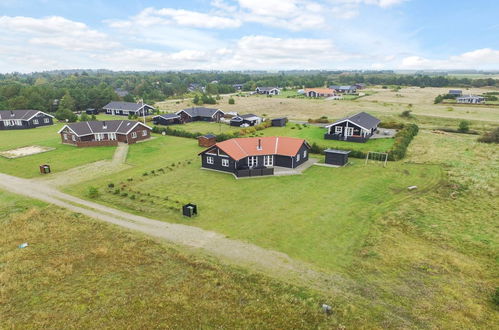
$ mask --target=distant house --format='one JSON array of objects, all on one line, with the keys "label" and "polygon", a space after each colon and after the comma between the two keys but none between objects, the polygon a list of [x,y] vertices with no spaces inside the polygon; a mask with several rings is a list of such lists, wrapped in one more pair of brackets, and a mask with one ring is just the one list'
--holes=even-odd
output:
[{"label": "distant house", "polygon": [[462,96],[463,92],[462,94],[462,90],[449,90],[448,95],[450,95],[458,97]]},{"label": "distant house", "polygon": [[206,89],[206,87],[198,83],[190,83],[188,86],[188,91],[192,92],[199,91],[200,91],[204,93]]},{"label": "distant house", "polygon": [[29,129],[38,127],[43,126],[53,125],[53,116],[38,110],[0,110],[0,130],[25,129]]},{"label": "distant house", "polygon": [[174,113],[171,113],[167,114],[163,114],[155,116],[152,118],[154,126],[155,125],[168,125],[179,124],[181,123],[180,118],[180,116]]},{"label": "distant house", "polygon": [[276,87],[257,87],[255,91],[257,94],[270,95],[279,95],[280,93],[280,89]]},{"label": "distant house", "polygon": [[99,113],[100,112],[96,109],[92,108],[87,108],[85,111],[86,114],[91,115],[98,115]]},{"label": "distant house", "polygon": [[329,88],[334,90],[339,93],[346,94],[353,94],[357,92],[357,87],[355,86],[342,86],[332,85],[334,86],[329,86]]},{"label": "distant house", "polygon": [[111,120],[109,121],[96,121],[80,122],[68,124],[61,128],[58,132],[61,136],[62,143],[73,145],[80,147],[101,146],[110,146],[117,145],[119,142],[131,144],[144,140],[149,139],[151,135],[151,128],[141,122],[126,120]]},{"label": "distant house", "polygon": [[233,84],[232,86],[235,90],[239,91],[243,89],[244,84]]},{"label": "distant house", "polygon": [[200,153],[203,168],[232,173],[237,177],[267,175],[273,174],[273,168],[277,167],[296,168],[308,160],[310,146],[305,140],[296,138],[286,137],[256,137],[252,138],[236,138],[217,143],[213,146]]},{"label": "distant house", "polygon": [[124,97],[130,94],[129,93],[129,92],[125,90],[120,88],[116,88],[115,91],[116,94],[120,97]]},{"label": "distant house", "polygon": [[106,114],[113,115],[119,115],[123,116],[134,115],[138,116],[149,115],[155,108],[146,104],[130,102],[112,101],[103,107],[103,110],[105,110]]},{"label": "distant house", "polygon": [[325,139],[340,140],[355,142],[366,142],[376,131],[380,122],[380,120],[365,112],[361,112],[349,117],[337,121],[324,127],[327,128],[327,132],[324,136]]},{"label": "distant house", "polygon": [[467,96],[465,96],[457,97],[456,100],[457,103],[466,104],[480,104],[485,102],[485,98],[481,96],[469,95]]},{"label": "distant house", "polygon": [[307,88],[304,90],[304,94],[308,97],[312,97],[316,98],[323,97],[328,97],[335,96],[337,92],[333,89],[329,88]]},{"label": "distant house", "polygon": [[233,117],[230,121],[230,126],[239,126],[243,125],[254,126],[260,124],[263,120],[261,119],[263,118],[253,114],[246,114],[244,115],[240,115]]},{"label": "distant house", "polygon": [[221,118],[225,115],[224,112],[218,109],[209,108],[201,107],[195,107],[191,108],[187,108],[179,111],[176,114],[180,116],[180,122],[183,123],[195,121],[212,121],[219,122]]},{"label": "distant house", "polygon": [[275,118],[271,120],[271,126],[276,127],[282,127],[286,126],[286,124],[288,120],[286,117],[283,117],[279,118]]},{"label": "distant house", "polygon": [[357,90],[361,90],[366,88],[366,84],[362,83],[357,83],[353,85],[355,86]]},{"label": "distant house", "polygon": [[198,137],[198,145],[204,147],[210,147],[216,144],[216,136],[212,134],[207,134]]}]

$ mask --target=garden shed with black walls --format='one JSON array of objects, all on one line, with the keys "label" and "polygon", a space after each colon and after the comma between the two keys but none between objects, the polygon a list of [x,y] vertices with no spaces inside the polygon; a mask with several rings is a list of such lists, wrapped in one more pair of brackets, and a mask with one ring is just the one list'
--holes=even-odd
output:
[{"label": "garden shed with black walls", "polygon": [[338,166],[344,166],[349,163],[348,162],[348,156],[351,151],[340,150],[332,149],[326,149],[325,151],[324,149],[325,159],[325,164],[333,165]]}]

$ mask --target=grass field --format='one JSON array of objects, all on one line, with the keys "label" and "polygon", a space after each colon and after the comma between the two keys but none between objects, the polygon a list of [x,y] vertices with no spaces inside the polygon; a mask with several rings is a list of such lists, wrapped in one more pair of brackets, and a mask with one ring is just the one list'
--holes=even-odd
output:
[{"label": "grass field", "polygon": [[169,126],[174,129],[182,130],[193,133],[199,133],[204,134],[211,133],[215,134],[224,133],[228,133],[237,131],[241,128],[228,125],[229,124],[210,122],[197,121],[181,125],[177,125]]},{"label": "grass field", "polygon": [[7,159],[0,156],[0,172],[27,178],[36,177],[40,175],[38,166],[42,164],[50,164],[53,172],[59,172],[67,170],[77,166],[101,160],[111,159],[116,147],[84,148],[75,148],[77,147],[62,144],[60,136],[57,132],[62,126],[62,124],[37,128],[35,129],[0,131],[0,150],[8,150],[20,147],[34,145],[45,146],[55,148],[55,150],[15,159]]},{"label": "grass field", "polygon": [[325,140],[324,135],[327,129],[308,124],[305,128],[303,125],[297,125],[289,122],[286,127],[271,127],[261,131],[258,131],[265,136],[287,136],[300,138],[304,139],[311,144],[316,143],[320,146],[331,148],[338,148],[356,150],[366,152],[371,151],[384,152],[389,150],[394,143],[394,139],[390,138],[384,139],[371,139],[365,143],[360,143],[331,140]]},{"label": "grass field", "polygon": [[[348,264],[370,226],[369,219],[396,200],[410,197],[405,187],[416,184],[423,188],[438,182],[440,173],[437,167],[394,164],[387,169],[377,166],[364,166],[360,164],[340,169],[313,167],[301,176],[281,177],[247,180],[235,180],[233,176],[199,169],[200,163],[197,154],[201,150],[194,139],[162,137],[150,142],[131,146],[127,162],[136,168],[109,177],[106,181],[99,180],[70,188],[70,192],[85,197],[89,185],[96,185],[102,193],[99,201],[133,212],[164,220],[185,223],[179,211],[167,208],[189,202],[197,203],[201,216],[188,221],[189,224],[223,233],[230,237],[244,240],[284,252],[296,258],[314,263],[318,266],[334,269]],[[121,193],[126,193],[127,197],[108,192],[107,183],[123,186]],[[166,169],[164,175],[160,168]]]},{"label": "grass field", "polygon": [[[171,247],[83,216],[0,191],[0,277],[2,281],[0,312],[2,328],[66,328],[70,325],[77,328],[266,328],[336,328],[343,316],[327,317],[321,312],[320,304],[328,300],[313,293],[253,274],[180,252]],[[21,250],[17,246],[26,241],[30,246]]]}]

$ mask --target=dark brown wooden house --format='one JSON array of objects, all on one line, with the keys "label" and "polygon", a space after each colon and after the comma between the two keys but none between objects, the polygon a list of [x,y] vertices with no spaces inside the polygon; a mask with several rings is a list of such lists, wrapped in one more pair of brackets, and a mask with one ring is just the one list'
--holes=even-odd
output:
[{"label": "dark brown wooden house", "polygon": [[212,134],[207,134],[198,137],[198,145],[204,147],[210,147],[216,144],[216,136]]},{"label": "dark brown wooden house", "polygon": [[180,122],[183,123],[195,121],[206,121],[219,122],[220,120],[225,114],[224,112],[218,109],[209,108],[201,107],[195,107],[191,108],[187,108],[179,111],[175,114],[180,116]]},{"label": "dark brown wooden house", "polygon": [[0,130],[28,129],[44,126],[53,125],[53,116],[38,110],[0,110]]},{"label": "dark brown wooden house", "polygon": [[119,142],[131,144],[151,138],[151,128],[141,122],[126,120],[112,120],[110,121],[92,121],[72,123],[66,125],[58,132],[61,136],[62,143],[74,145],[78,147],[103,146],[110,146],[117,145]]}]

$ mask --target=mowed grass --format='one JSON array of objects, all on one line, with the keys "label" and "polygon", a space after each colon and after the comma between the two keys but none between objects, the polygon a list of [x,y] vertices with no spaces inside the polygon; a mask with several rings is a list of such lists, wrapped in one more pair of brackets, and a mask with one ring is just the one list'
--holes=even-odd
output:
[{"label": "mowed grass", "polygon": [[[172,247],[91,219],[81,215],[0,191],[0,276],[2,283],[0,311],[2,328],[65,328],[69,326],[79,328],[260,328],[273,329],[277,328],[300,329],[337,327],[343,315],[328,317],[320,310],[320,304],[328,300],[311,292],[284,284],[267,278],[178,251]],[[17,246],[26,241],[30,246],[21,250]]]},{"label": "mowed grass", "polygon": [[312,125],[305,126],[292,123],[288,123],[286,127],[271,127],[258,132],[266,136],[287,136],[305,139],[305,140],[311,144],[316,143],[320,146],[330,148],[337,148],[355,150],[366,152],[371,151],[382,152],[386,152],[394,145],[394,138],[378,139],[371,139],[365,143],[359,143],[343,141],[329,140],[324,139],[324,135],[327,131],[326,128],[319,127]]},{"label": "mowed grass", "polygon": [[[185,124],[168,126],[174,129],[181,130],[193,133],[197,133],[206,134],[210,133],[214,134],[235,132],[240,130],[241,128],[228,125],[228,124],[212,122],[196,121]],[[161,127],[163,126],[158,126]]]},{"label": "mowed grass", "polygon": [[[387,169],[378,165],[366,166],[359,164],[344,168],[329,168],[314,166],[301,175],[293,176],[236,180],[232,175],[200,169],[200,162],[196,154],[204,149],[198,147],[195,140],[175,137],[162,137],[146,143],[131,146],[127,162],[135,168],[109,177],[105,180],[96,180],[69,188],[69,192],[85,197],[89,186],[99,187],[101,193],[100,202],[157,219],[189,224],[222,233],[232,238],[240,239],[268,248],[284,252],[295,258],[310,262],[329,269],[340,269],[350,263],[368,231],[373,218],[396,201],[411,197],[406,186],[417,185],[423,188],[436,184],[440,177],[440,169],[434,166],[406,165],[394,162]],[[180,205],[189,202],[198,204],[199,216],[192,219],[182,217],[179,210],[168,208],[176,203]],[[107,189],[108,182],[122,188],[119,194],[114,194],[115,188]]]},{"label": "mowed grass", "polygon": [[38,165],[49,164],[53,172],[59,172],[67,170],[74,167],[101,160],[111,159],[114,153],[115,147],[81,148],[62,144],[60,136],[57,132],[64,125],[60,124],[56,125],[24,130],[10,130],[0,131],[0,151],[9,150],[21,147],[35,145],[51,147],[56,149],[46,152],[14,159],[8,159],[0,156],[0,172],[26,178],[30,178],[40,176]]}]

